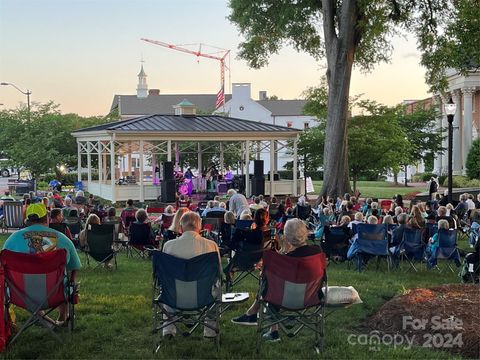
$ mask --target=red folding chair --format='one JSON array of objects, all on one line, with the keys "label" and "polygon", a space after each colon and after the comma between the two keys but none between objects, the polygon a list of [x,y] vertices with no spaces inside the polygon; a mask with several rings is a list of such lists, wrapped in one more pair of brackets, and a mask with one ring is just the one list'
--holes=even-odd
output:
[{"label": "red folding chair", "polygon": [[22,324],[16,335],[8,342],[9,346],[17,339],[20,334],[34,324],[38,324],[47,328],[54,337],[61,342],[61,338],[53,331],[57,326],[44,318],[60,305],[67,303],[69,312],[68,328],[69,332],[74,328],[74,300],[76,296],[73,285],[66,281],[66,249],[59,249],[49,252],[34,254],[29,254],[3,250],[0,254],[0,262],[4,270],[5,282],[5,311],[8,315],[9,305],[13,304],[28,311],[32,315]]},{"label": "red folding chair", "polygon": [[[292,257],[269,250],[263,253],[263,266],[261,282],[260,305],[257,333],[257,352],[259,352],[262,338],[262,333],[274,325],[278,325],[280,330],[289,337],[295,336],[305,328],[311,330],[315,336],[314,350],[319,354],[324,336],[325,307],[327,295],[326,257],[324,253],[317,254],[305,257]],[[321,290],[324,286],[325,293]]]}]

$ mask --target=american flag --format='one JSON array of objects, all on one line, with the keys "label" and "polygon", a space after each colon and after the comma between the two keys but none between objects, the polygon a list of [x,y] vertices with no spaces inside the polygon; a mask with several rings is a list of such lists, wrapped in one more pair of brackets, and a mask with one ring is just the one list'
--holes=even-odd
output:
[{"label": "american flag", "polygon": [[215,109],[216,109],[220,108],[223,104],[225,99],[224,91],[224,88],[223,85],[217,94],[216,97]]}]

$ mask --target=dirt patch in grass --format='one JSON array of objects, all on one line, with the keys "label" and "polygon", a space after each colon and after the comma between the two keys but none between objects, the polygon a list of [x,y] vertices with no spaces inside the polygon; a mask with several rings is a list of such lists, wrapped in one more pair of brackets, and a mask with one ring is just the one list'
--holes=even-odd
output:
[{"label": "dirt patch in grass", "polygon": [[480,286],[472,284],[456,284],[454,285],[444,285],[432,288],[421,288],[409,290],[403,295],[395,297],[380,307],[378,311],[365,322],[364,326],[368,329],[378,332],[381,336],[388,334],[399,338],[410,339],[416,345],[446,351],[469,358],[480,358]]}]

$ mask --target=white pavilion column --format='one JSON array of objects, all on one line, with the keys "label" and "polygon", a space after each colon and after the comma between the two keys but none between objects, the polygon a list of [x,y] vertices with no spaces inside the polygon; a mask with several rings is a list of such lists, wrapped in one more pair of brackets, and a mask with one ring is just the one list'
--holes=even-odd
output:
[{"label": "white pavilion column", "polygon": [[115,145],[113,140],[111,140],[110,143],[110,163],[111,183],[111,191],[112,193],[111,202],[114,203],[116,202],[116,186],[115,181],[116,183],[115,174],[116,176],[115,151]]},{"label": "white pavilion column", "polygon": [[201,178],[202,168],[203,167],[202,160],[202,149],[200,141],[197,145],[197,168],[199,173],[199,177]]},{"label": "white pavilion column", "polygon": [[277,172],[278,170],[278,150],[277,152],[278,147],[278,143],[275,139],[274,142],[274,171]]},{"label": "white pavilion column", "polygon": [[81,144],[78,140],[77,142],[77,181],[80,182],[81,182],[82,178],[81,169]]},{"label": "white pavilion column", "polygon": [[256,160],[261,160],[261,141],[258,141],[256,144]]},{"label": "white pavilion column", "polygon": [[139,200],[140,202],[144,202],[145,198],[144,179],[144,141],[140,139],[140,148],[139,152],[140,156],[139,167],[139,173],[140,189]]},{"label": "white pavilion column", "polygon": [[461,101],[461,93],[459,89],[452,91],[452,98],[454,102],[457,106],[453,124],[453,175],[461,175],[463,163],[462,162],[462,140],[460,134],[460,123],[462,114]]},{"label": "white pavilion column", "polygon": [[449,100],[449,97],[445,96],[441,96],[442,103],[441,105],[442,127],[443,129],[442,134],[444,138],[443,137],[442,144],[442,148],[444,148],[444,153],[442,157],[442,169],[441,173],[443,174],[447,174],[448,170],[448,121],[447,116],[445,110],[445,104],[447,104]]},{"label": "white pavilion column", "polygon": [[90,189],[90,188],[92,180],[91,161],[91,143],[89,140],[87,143],[87,186],[89,191]]},{"label": "white pavilion column", "polygon": [[274,196],[275,196],[274,186],[274,182],[275,162],[275,141],[271,139],[270,144],[270,195],[270,199]]},{"label": "white pavilion column", "polygon": [[98,171],[99,191],[99,195],[102,196],[102,185],[103,173],[102,154],[102,145],[101,141],[99,141],[97,142],[98,148]]},{"label": "white pavilion column", "polygon": [[298,167],[298,135],[294,140],[294,145],[293,164],[293,189],[292,193],[294,197],[298,195],[297,188],[298,190],[298,181],[297,177]]},{"label": "white pavilion column", "polygon": [[[442,112],[443,112],[441,108],[442,106],[440,96],[436,95],[434,95],[432,99],[433,101],[434,107],[435,107],[439,110],[436,124],[439,131],[442,127]],[[443,158],[442,153],[436,153],[434,157],[434,167],[433,172],[438,175],[442,175],[442,164]]]},{"label": "white pavilion column", "polygon": [[224,174],[224,151],[223,144],[221,141],[219,146],[220,148],[220,167],[219,172],[222,174]]},{"label": "white pavilion column", "polygon": [[[241,142],[241,152],[242,156],[241,157],[243,162],[243,157],[245,149],[245,143],[243,142]],[[243,166],[240,166],[241,170],[241,174],[242,176],[244,175],[244,171],[245,169],[244,164],[240,164]]]},{"label": "white pavilion column", "polygon": [[249,168],[250,148],[250,141],[246,139],[245,144],[245,193],[246,197],[250,197],[250,191]]},{"label": "white pavilion column", "polygon": [[463,129],[463,172],[466,173],[466,160],[467,156],[472,144],[472,135],[473,123],[472,119],[473,105],[473,95],[475,91],[475,88],[468,87],[470,88],[463,88],[462,90],[464,102],[464,108],[463,112],[464,116]]},{"label": "white pavilion column", "polygon": [[171,140],[167,140],[167,161],[172,161],[172,145]]}]

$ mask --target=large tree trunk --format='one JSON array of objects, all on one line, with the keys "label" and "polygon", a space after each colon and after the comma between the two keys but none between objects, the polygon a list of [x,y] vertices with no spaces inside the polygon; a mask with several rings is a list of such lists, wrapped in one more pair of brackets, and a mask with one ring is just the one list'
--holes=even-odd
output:
[{"label": "large tree trunk", "polygon": [[[350,83],[355,51],[359,38],[355,28],[359,17],[358,9],[356,0],[344,0],[341,10],[335,7],[336,0],[322,0],[322,7],[324,23],[324,32],[327,62],[328,66],[327,77],[329,89],[328,98],[328,109],[324,155],[324,180],[320,196],[327,195],[335,197],[351,191],[349,180],[348,159],[347,123]],[[336,25],[336,18],[339,24],[340,32],[337,36]]]}]

